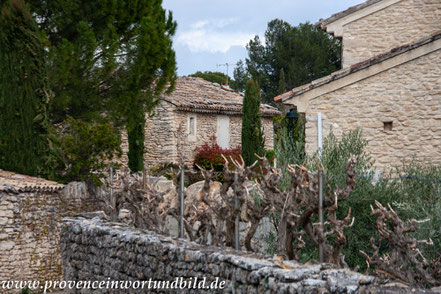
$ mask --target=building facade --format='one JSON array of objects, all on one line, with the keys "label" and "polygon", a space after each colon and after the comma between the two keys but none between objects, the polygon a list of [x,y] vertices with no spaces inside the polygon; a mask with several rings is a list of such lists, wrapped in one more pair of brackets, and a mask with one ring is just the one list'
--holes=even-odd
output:
[{"label": "building facade", "polygon": [[298,107],[298,111],[306,115],[306,149],[309,154],[317,151],[317,114],[321,113],[322,117],[323,137],[332,129],[338,138],[342,133],[358,128],[362,129],[364,137],[369,141],[367,149],[373,156],[378,168],[388,168],[399,165],[406,159],[428,160],[434,163],[441,163],[441,1],[387,0],[371,0],[351,8],[316,24],[321,28],[342,39],[342,52],[343,68],[339,71],[278,96],[274,100]]},{"label": "building facade", "polygon": [[[223,148],[233,148],[241,145],[242,115],[242,108],[243,96],[226,87],[194,77],[179,77],[176,83],[175,89],[171,94],[161,96],[160,104],[155,110],[155,114],[151,117],[147,117],[145,129],[145,150],[144,161],[147,169],[161,164],[174,163],[178,162],[177,133],[180,126],[183,133],[184,144],[182,145],[186,163],[191,168],[195,154],[194,149],[206,142],[210,142],[215,137],[217,143]],[[262,103],[261,108],[262,125],[264,130],[265,144],[265,149],[273,149],[274,139],[272,118],[281,114],[276,108]],[[127,137],[123,133],[123,164],[127,163],[128,142]]]}]

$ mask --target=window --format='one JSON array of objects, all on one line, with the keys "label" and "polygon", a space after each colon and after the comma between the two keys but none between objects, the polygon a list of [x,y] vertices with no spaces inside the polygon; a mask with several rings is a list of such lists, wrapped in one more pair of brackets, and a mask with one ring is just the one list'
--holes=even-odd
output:
[{"label": "window", "polygon": [[189,120],[189,135],[194,136],[195,134],[195,119],[194,117],[190,117]]},{"label": "window", "polygon": [[194,116],[189,116],[188,121],[188,140],[191,141],[196,141],[196,130],[197,132],[196,125],[196,117]]},{"label": "window", "polygon": [[393,126],[393,122],[391,121],[386,121],[388,122],[384,122],[384,131],[392,131]]}]

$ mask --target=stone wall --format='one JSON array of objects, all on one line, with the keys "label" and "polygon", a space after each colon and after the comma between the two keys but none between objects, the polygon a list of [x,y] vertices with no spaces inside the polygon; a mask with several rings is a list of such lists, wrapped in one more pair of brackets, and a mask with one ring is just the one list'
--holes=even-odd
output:
[{"label": "stone wall", "polygon": [[[327,135],[332,127],[335,134],[339,137],[343,131],[347,131],[358,128],[362,128],[364,137],[369,140],[367,149],[376,160],[377,166],[382,168],[401,164],[402,159],[410,159],[414,156],[419,160],[428,159],[435,163],[441,163],[441,85],[440,81],[441,73],[441,49],[357,82],[310,100],[307,113],[306,131],[306,149],[309,154],[314,153],[317,149],[317,129],[316,114],[320,111],[323,115],[323,136]],[[387,121],[392,123],[392,130],[385,129]]]},{"label": "stone wall", "polygon": [[145,137],[145,148],[144,161],[147,167],[151,167],[159,163],[166,163],[170,162],[172,158],[176,158],[176,139],[173,132],[176,132],[176,118],[175,107],[169,103],[161,101],[160,105],[155,108],[155,114],[146,120]]},{"label": "stone wall", "polygon": [[[304,265],[291,261],[282,261],[276,258],[270,258],[222,248],[202,246],[189,241],[162,236],[149,231],[135,230],[121,224],[107,223],[99,219],[72,218],[65,219],[61,235],[61,248],[63,261],[64,281],[132,281],[133,285],[140,285],[142,281],[167,281],[172,282],[177,278],[194,282],[196,277],[201,282],[205,277],[207,286],[213,281],[225,282],[225,287],[221,290],[182,289],[165,291],[169,293],[335,293],[432,293],[427,291],[404,288],[380,288],[373,285],[375,281],[373,277],[364,275],[345,269],[336,269],[333,265],[327,264]],[[161,291],[147,290],[148,283],[145,283],[145,289],[125,289],[123,293],[149,293]],[[122,293],[121,287],[117,290],[113,289],[93,290],[93,293]],[[91,293],[91,290],[83,289],[71,293]]]},{"label": "stone wall", "polygon": [[376,55],[389,51],[394,48],[427,37],[441,29],[441,1],[437,0],[402,0],[386,8],[349,23],[343,27],[342,58],[343,67],[347,67],[351,65],[365,60]]},{"label": "stone wall", "polygon": [[[144,144],[145,148],[144,160],[146,167],[152,167],[158,164],[171,162],[176,156],[176,140],[173,133],[176,129],[175,125],[176,115],[174,111],[175,107],[169,103],[162,101],[155,109],[154,114],[150,117],[146,114],[145,136],[145,140]],[[129,148],[127,132],[124,129],[121,133],[121,140],[122,142],[121,147],[123,153],[121,159],[117,161],[124,166],[128,166],[128,157],[127,155]]]},{"label": "stone wall", "polygon": [[86,195],[85,183],[71,183],[62,190],[50,192],[46,191],[34,191],[20,192],[11,190],[7,191],[0,191],[0,281],[11,280],[50,280],[61,278],[61,261],[59,247],[59,241],[60,223],[62,218],[80,211],[93,210],[97,208],[85,199]]},{"label": "stone wall", "polygon": [[[166,163],[177,162],[176,139],[173,132],[176,132],[180,124],[183,124],[184,137],[186,141],[184,145],[184,151],[186,162],[189,167],[193,166],[194,154],[194,149],[206,142],[210,142],[210,137],[217,136],[217,129],[218,117],[223,115],[203,113],[177,111],[175,106],[162,100],[160,104],[155,111],[155,116],[148,118],[147,116],[145,134],[145,150],[144,161],[147,168],[149,168]],[[228,115],[230,128],[230,149],[241,145],[241,133],[242,117],[239,115]],[[272,117],[262,117],[262,124],[264,129],[265,143],[265,148],[269,149],[273,149],[274,140],[273,125]],[[121,132],[123,157],[118,161],[126,167],[128,164],[128,160],[127,153],[129,149],[128,145],[127,132]],[[196,127],[196,132],[195,136],[189,136],[189,117],[195,117]]]}]

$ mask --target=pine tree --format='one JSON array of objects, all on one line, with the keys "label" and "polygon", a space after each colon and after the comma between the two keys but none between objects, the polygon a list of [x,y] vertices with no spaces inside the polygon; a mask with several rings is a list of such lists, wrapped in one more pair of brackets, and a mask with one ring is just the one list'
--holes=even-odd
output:
[{"label": "pine tree", "polygon": [[54,169],[50,144],[50,126],[48,118],[47,107],[50,96],[50,92],[45,85],[46,76],[44,60],[44,48],[41,35],[35,22],[26,7],[23,0],[7,0],[1,5],[0,20],[0,168],[34,176],[47,176]]},{"label": "pine tree", "polygon": [[262,93],[262,101],[266,103],[274,103],[274,97],[280,94],[280,90],[281,70],[284,70],[285,89],[291,89],[297,87],[332,73],[340,68],[341,57],[341,45],[338,39],[329,37],[329,35],[311,24],[305,23],[294,26],[280,19],[276,19],[269,22],[265,33],[264,44],[258,35],[247,44],[248,56],[246,59],[246,69],[253,79],[259,83]]},{"label": "pine tree", "polygon": [[284,93],[286,92],[286,88],[285,73],[283,69],[281,69],[280,72],[280,74],[278,86],[278,93],[279,95]]},{"label": "pine tree", "polygon": [[246,84],[249,79],[250,79],[249,75],[244,66],[244,64],[242,60],[240,60],[236,63],[236,67],[234,69],[233,74],[235,82],[235,90],[240,92],[244,92],[245,90]]},{"label": "pine tree", "polygon": [[265,154],[263,133],[260,112],[260,91],[256,81],[250,80],[246,83],[245,96],[243,101],[242,132],[242,155],[244,160],[247,165],[251,165],[257,158],[255,154],[262,156]]},{"label": "pine tree", "polygon": [[134,171],[143,170],[144,136],[145,114],[151,112],[158,103],[160,94],[170,85],[170,91],[176,78],[176,62],[171,39],[175,32],[176,26],[171,13],[167,13],[162,7],[162,0],[150,0],[128,1],[124,0],[104,1],[76,0],[28,0],[32,11],[38,21],[40,28],[48,36],[47,57],[50,68],[49,83],[56,96],[51,106],[52,119],[56,122],[64,121],[68,116],[90,122],[108,120],[112,121],[113,125],[126,127],[129,138],[129,167]]}]

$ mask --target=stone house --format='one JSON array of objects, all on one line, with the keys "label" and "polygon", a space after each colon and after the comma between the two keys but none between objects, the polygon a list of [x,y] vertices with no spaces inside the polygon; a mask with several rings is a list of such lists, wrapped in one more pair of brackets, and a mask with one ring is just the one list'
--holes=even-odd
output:
[{"label": "stone house", "polygon": [[441,163],[441,0],[370,0],[316,23],[318,27],[342,40],[342,69],[329,75],[276,97],[275,100],[297,108],[298,112],[306,114],[306,149],[308,153],[316,152],[318,129],[317,114],[322,113],[323,136],[327,135],[332,128],[337,137],[352,129],[361,128],[365,138],[369,141],[367,149],[375,157],[377,168],[387,168],[401,164],[401,160],[415,157],[419,160],[427,159],[435,163]]},{"label": "stone house", "polygon": [[95,202],[86,201],[87,193],[84,183],[72,183],[65,185],[42,179],[0,170],[0,281],[33,280],[37,281],[48,280],[60,280],[62,276],[61,258],[59,245],[60,223],[64,216],[71,215],[78,211],[89,211],[95,209]]},{"label": "stone house", "polygon": [[[215,136],[218,144],[223,148],[233,148],[241,145],[242,105],[243,95],[235,92],[229,88],[194,77],[179,77],[176,82],[175,90],[169,95],[163,95],[160,100],[160,104],[155,110],[155,115],[147,118],[145,130],[145,153],[144,158],[146,169],[158,165],[177,161],[177,141],[175,133],[182,124],[185,142],[183,152],[188,166],[192,167],[194,156],[194,149],[205,142],[209,142],[211,137]],[[273,122],[272,118],[281,114],[277,109],[269,105],[261,104],[261,115],[264,132],[266,149],[273,149]],[[122,147],[124,155],[122,159],[123,163],[127,162],[128,145],[126,135],[122,134]]]}]

